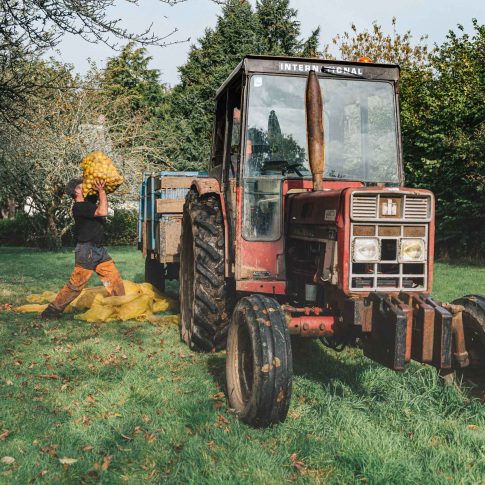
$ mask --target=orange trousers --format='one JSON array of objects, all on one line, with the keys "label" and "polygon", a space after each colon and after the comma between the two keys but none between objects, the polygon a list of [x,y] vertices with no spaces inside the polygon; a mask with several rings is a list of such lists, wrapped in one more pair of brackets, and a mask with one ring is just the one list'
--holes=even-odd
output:
[{"label": "orange trousers", "polygon": [[[74,270],[71,275],[69,281],[60,291],[50,306],[61,312],[78,296],[91,277],[94,271],[75,264]],[[110,296],[123,296],[125,292],[122,279],[112,259],[99,263],[95,268],[96,273],[97,273]]]}]

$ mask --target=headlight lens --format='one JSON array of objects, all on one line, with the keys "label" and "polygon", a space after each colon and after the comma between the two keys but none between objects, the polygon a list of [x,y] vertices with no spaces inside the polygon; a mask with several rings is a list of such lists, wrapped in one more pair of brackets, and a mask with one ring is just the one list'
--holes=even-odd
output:
[{"label": "headlight lens", "polygon": [[399,258],[400,262],[421,262],[425,260],[425,245],[424,240],[420,239],[401,239],[400,246],[400,256]]},{"label": "headlight lens", "polygon": [[377,238],[355,238],[354,241],[353,260],[356,262],[377,262],[380,258],[379,243]]}]

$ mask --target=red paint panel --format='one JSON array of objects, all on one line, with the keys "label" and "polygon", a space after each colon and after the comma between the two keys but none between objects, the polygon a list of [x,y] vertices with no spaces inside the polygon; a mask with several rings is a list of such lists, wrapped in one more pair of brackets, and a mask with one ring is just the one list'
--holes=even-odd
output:
[{"label": "red paint panel", "polygon": [[298,317],[292,317],[288,324],[289,333],[293,335],[298,335],[304,337],[317,337],[333,335],[334,333],[334,326],[336,322],[336,318],[333,316],[302,316]]},{"label": "red paint panel", "polygon": [[268,281],[246,280],[236,281],[236,290],[241,291],[253,293],[266,293],[278,295],[284,295],[286,292],[286,281]]},{"label": "red paint panel", "polygon": [[220,193],[220,185],[217,179],[213,178],[197,178],[192,181],[192,185],[196,188],[198,193],[201,195],[208,193]]}]

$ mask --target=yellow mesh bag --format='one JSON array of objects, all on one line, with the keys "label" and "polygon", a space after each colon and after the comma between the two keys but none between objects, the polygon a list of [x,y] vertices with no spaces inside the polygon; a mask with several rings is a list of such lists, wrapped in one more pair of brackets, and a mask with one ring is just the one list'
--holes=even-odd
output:
[{"label": "yellow mesh bag", "polygon": [[79,314],[74,317],[75,319],[90,322],[103,322],[108,320],[113,314],[117,310],[112,306],[102,304],[103,298],[102,294],[97,294],[94,299],[91,307],[85,313]]},{"label": "yellow mesh bag", "polygon": [[76,309],[82,310],[83,309],[89,309],[92,305],[95,298],[98,294],[104,297],[110,296],[108,292],[104,286],[97,287],[91,288],[86,288],[82,290],[81,294],[71,303],[71,306]]},{"label": "yellow mesh bag", "polygon": [[180,320],[180,315],[166,315],[162,316],[158,315],[149,315],[145,318],[153,324],[158,326],[167,325],[173,324],[178,325]]},{"label": "yellow mesh bag", "polygon": [[152,308],[153,313],[158,313],[167,311],[171,310],[175,310],[176,306],[176,304],[174,300],[170,298],[166,297],[159,297],[155,299],[154,298],[153,306],[153,310]]},{"label": "yellow mesh bag", "polygon": [[145,282],[138,285],[138,286],[140,290],[143,294],[148,296],[153,299],[154,299],[161,296],[157,291],[153,285]]},{"label": "yellow mesh bag", "polygon": [[[179,315],[166,315],[162,316],[154,315],[156,313],[176,310],[178,305],[176,301],[159,293],[150,283],[137,284],[128,280],[123,280],[126,294],[122,296],[110,296],[104,286],[92,288],[85,288],[77,298],[65,308],[64,313],[68,313],[77,310],[87,310],[83,313],[78,314],[74,318],[89,322],[109,322],[119,320],[124,321],[128,320],[149,321],[157,325],[163,325],[173,323],[178,324]],[[42,312],[48,305],[34,303],[14,309],[21,313],[31,312],[36,313]],[[41,294],[27,296],[28,300],[33,302],[51,300],[50,296],[55,297],[55,293],[47,291]]]},{"label": "yellow mesh bag", "polygon": [[139,296],[142,292],[139,285],[135,283],[128,280],[123,280],[123,283],[125,291],[125,295],[138,294]]},{"label": "yellow mesh bag", "polygon": [[139,295],[135,293],[136,294],[130,294],[122,296],[110,296],[103,298],[103,299],[100,303],[104,305],[111,306],[120,306],[130,302],[139,297]]},{"label": "yellow mesh bag", "polygon": [[98,179],[106,181],[105,189],[107,193],[112,193],[120,186],[123,181],[123,177],[121,177],[112,161],[107,155],[100,151],[96,151],[87,155],[81,162],[81,168],[83,171],[83,194],[86,198],[87,195],[95,195],[98,193],[94,188],[94,180]]},{"label": "yellow mesh bag", "polygon": [[28,302],[33,303],[49,303],[53,301],[57,295],[57,293],[50,291],[44,291],[44,292],[40,294],[36,294],[28,295],[26,299],[27,299]]},{"label": "yellow mesh bag", "polygon": [[141,295],[132,301],[123,305],[119,307],[117,314],[118,318],[123,321],[134,319],[143,315],[148,312],[151,312],[152,300],[149,296],[145,295]]},{"label": "yellow mesh bag", "polygon": [[15,308],[15,311],[21,313],[40,313],[46,309],[48,305],[49,304],[25,304],[27,305],[20,306]]}]

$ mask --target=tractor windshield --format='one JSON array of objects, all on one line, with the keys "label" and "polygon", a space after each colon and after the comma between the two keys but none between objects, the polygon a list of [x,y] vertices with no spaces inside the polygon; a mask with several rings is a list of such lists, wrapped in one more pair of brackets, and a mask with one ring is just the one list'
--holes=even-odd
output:
[{"label": "tractor windshield", "polygon": [[[325,178],[399,184],[398,142],[395,97],[392,82],[357,79],[322,78],[320,82],[324,109]],[[266,75],[252,75],[250,84],[247,120],[247,133],[245,177],[273,176],[302,177],[310,176],[306,144],[306,127],[304,102],[306,78]]]}]

